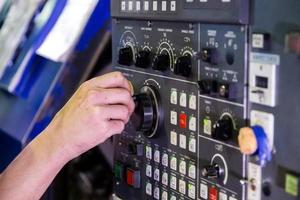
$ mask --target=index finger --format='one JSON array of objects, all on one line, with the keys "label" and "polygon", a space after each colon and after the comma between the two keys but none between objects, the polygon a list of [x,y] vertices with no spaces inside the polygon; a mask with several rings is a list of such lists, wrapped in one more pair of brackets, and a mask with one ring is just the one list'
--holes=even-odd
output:
[{"label": "index finger", "polygon": [[131,84],[124,76],[121,72],[114,72],[110,73],[97,77],[94,78],[89,81],[92,85],[99,88],[103,88],[107,89],[112,88],[123,88],[128,90],[132,95],[133,93],[133,88]]}]

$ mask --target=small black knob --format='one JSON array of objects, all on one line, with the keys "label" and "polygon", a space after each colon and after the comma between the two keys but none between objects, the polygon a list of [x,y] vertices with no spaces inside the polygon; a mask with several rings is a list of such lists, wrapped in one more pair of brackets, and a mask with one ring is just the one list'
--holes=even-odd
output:
[{"label": "small black knob", "polygon": [[234,129],[234,125],[233,121],[231,117],[227,115],[225,115],[215,123],[214,128],[212,135],[213,138],[216,139],[224,141],[226,141],[232,138],[233,133]]},{"label": "small black knob", "polygon": [[219,90],[218,88],[219,92],[219,96],[225,98],[229,98],[229,91],[230,87],[229,89],[229,84],[225,83],[219,83]]},{"label": "small black knob", "polygon": [[212,48],[203,48],[200,53],[200,57],[203,62],[214,64],[218,64],[219,56],[217,50],[218,49]]},{"label": "small black knob", "polygon": [[192,60],[190,55],[186,55],[186,56],[179,57],[176,62],[174,69],[174,73],[178,75],[183,75],[181,76],[189,77],[191,73],[192,67]]},{"label": "small black knob", "polygon": [[153,69],[156,70],[163,71],[167,70],[167,69],[170,65],[170,58],[168,54],[164,53],[163,53],[159,55],[156,55],[154,59]]},{"label": "small black knob", "polygon": [[223,173],[223,171],[218,164],[212,164],[214,165],[209,165],[204,167],[201,171],[202,175],[203,176],[210,179],[215,179],[221,177]]},{"label": "small black knob", "polygon": [[216,93],[218,90],[218,82],[215,80],[201,80],[199,81],[198,82],[198,86],[201,94],[206,94],[208,95],[212,93]]},{"label": "small black knob", "polygon": [[131,47],[124,47],[119,50],[119,58],[118,62],[119,64],[129,66],[133,64],[133,51]]},{"label": "small black knob", "polygon": [[136,61],[135,65],[136,67],[145,68],[149,67],[151,63],[151,52],[147,50],[141,50],[143,51],[139,51],[136,57]]}]

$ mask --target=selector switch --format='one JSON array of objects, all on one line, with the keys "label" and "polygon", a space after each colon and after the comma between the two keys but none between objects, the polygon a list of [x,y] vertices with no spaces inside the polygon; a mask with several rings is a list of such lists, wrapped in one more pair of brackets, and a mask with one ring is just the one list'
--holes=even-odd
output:
[{"label": "selector switch", "polygon": [[211,179],[216,179],[222,176],[224,172],[218,164],[214,164],[207,166],[202,169],[201,172],[204,177]]},{"label": "selector switch", "polygon": [[218,64],[219,56],[217,50],[218,49],[212,48],[203,48],[200,53],[200,57],[202,61],[207,63],[214,64],[214,65]]},{"label": "selector switch", "polygon": [[213,128],[214,128],[213,132],[212,133],[212,137],[219,140],[226,141],[232,138],[234,129],[234,123],[232,117],[228,115],[225,115],[215,123]]},{"label": "selector switch", "polygon": [[133,56],[134,56],[133,50],[132,48],[128,46],[128,47],[121,48],[119,51],[119,58],[118,62],[119,64],[128,66],[132,65],[134,60]]},{"label": "selector switch", "polygon": [[186,56],[179,57],[176,62],[174,69],[174,73],[178,75],[181,75],[185,77],[189,77],[191,73],[192,67],[192,59],[190,55],[186,55]]},{"label": "selector switch", "polygon": [[155,56],[153,65],[153,69],[156,70],[163,71],[167,70],[167,69],[170,65],[170,58],[168,54],[164,53],[163,53],[159,55],[157,55]]},{"label": "selector switch", "polygon": [[150,66],[151,62],[151,52],[147,50],[141,50],[143,51],[139,51],[136,57],[136,61],[135,66],[141,68],[148,68]]},{"label": "selector switch", "polygon": [[198,82],[198,86],[201,94],[206,95],[210,95],[212,93],[216,93],[218,90],[218,82],[215,80],[201,80],[199,81]]}]

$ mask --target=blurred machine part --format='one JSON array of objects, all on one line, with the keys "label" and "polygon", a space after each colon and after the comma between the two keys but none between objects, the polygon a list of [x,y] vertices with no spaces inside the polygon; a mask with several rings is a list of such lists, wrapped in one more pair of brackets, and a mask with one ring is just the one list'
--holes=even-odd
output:
[{"label": "blurred machine part", "polygon": [[5,74],[0,82],[14,78],[21,66],[26,69],[20,79],[14,90],[10,91],[7,86],[11,81],[4,82],[0,91],[0,157],[1,171],[6,167],[9,162],[19,153],[21,149],[44,129],[49,123],[57,111],[61,108],[74,92],[81,82],[85,81],[93,71],[99,71],[103,65],[96,65],[98,59],[102,54],[110,41],[110,1],[93,1],[96,3],[89,16],[88,20],[81,26],[85,27],[80,31],[79,38],[73,41],[75,42],[64,62],[56,62],[36,54],[36,50],[40,47],[48,34],[52,29],[66,6],[68,1],[60,0],[47,0],[42,8],[31,22],[31,27],[23,41],[19,52],[15,53],[13,65],[7,69],[10,74]]},{"label": "blurred machine part", "polygon": [[[295,0],[282,1],[278,0],[224,0],[220,1],[214,0],[112,0],[113,28],[113,67],[121,72],[133,83],[135,90],[136,111],[122,135],[114,137],[115,152],[114,159],[114,199],[135,200],[143,199],[170,200],[192,199],[211,200],[293,200],[300,199],[300,169],[299,144],[300,140],[298,128],[300,117],[299,103],[300,99],[299,87],[300,83],[299,35],[300,31],[300,2]],[[238,143],[238,136],[247,142]]]}]

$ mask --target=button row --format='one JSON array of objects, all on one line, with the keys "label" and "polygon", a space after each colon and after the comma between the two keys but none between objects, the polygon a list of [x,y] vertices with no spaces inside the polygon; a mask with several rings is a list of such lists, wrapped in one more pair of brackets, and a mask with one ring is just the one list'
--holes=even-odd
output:
[{"label": "button row", "polygon": [[227,194],[220,191],[219,194],[216,187],[212,187],[208,188],[208,186],[206,184],[202,183],[200,185],[200,197],[203,199],[208,200],[206,199],[213,200],[238,200],[235,197],[231,196],[230,195],[229,199]]},{"label": "button row", "polygon": [[[196,153],[196,139],[193,137],[191,135],[188,141],[188,150],[193,153]],[[186,149],[187,147],[187,139],[186,135],[180,134],[179,133],[179,147],[183,149]],[[177,146],[178,144],[178,135],[175,131],[171,131],[170,134],[170,143],[175,146]]]},{"label": "button row", "polygon": [[[180,160],[179,162],[179,166],[178,167],[177,159],[176,157],[172,156],[170,160],[170,168],[175,171],[177,171],[177,166],[179,169],[180,174],[185,175],[187,175],[186,174],[188,170],[188,177],[193,178],[191,179],[196,179],[196,167],[193,163],[189,163],[188,168],[187,170],[187,164],[185,160]],[[160,170],[157,168],[154,169],[154,173],[152,175],[152,172],[153,170],[151,165],[147,164],[146,167],[146,176],[150,178],[154,177],[153,178],[154,180],[159,182],[160,180]],[[164,182],[164,174],[162,176],[162,182],[165,186],[166,185],[168,184]]]},{"label": "button row", "polygon": [[146,11],[146,12],[151,11],[149,10],[156,12],[156,11],[169,12],[169,11],[174,12],[176,11],[176,1],[162,1],[160,6],[158,1],[153,1],[151,7],[151,3],[148,1],[121,1],[121,11],[133,12]]},{"label": "button row", "polygon": [[[197,99],[196,95],[191,94],[190,96],[189,94],[189,100],[188,98],[189,105],[188,105],[190,109],[195,110],[197,109]],[[171,89],[170,102],[171,104],[176,105],[178,104],[178,93],[176,89]],[[182,91],[179,95],[179,105],[182,107],[187,107],[187,94],[183,92]]]},{"label": "button row", "polygon": [[[197,124],[196,117],[192,116],[194,115],[188,117],[185,113],[180,113],[179,116],[179,127],[183,129],[187,128],[188,125],[190,131],[196,131],[197,127]],[[171,111],[170,114],[170,123],[173,125],[177,126],[178,124],[178,113],[175,111]],[[187,125],[187,121],[189,121],[188,123]]]},{"label": "button row", "polygon": [[[184,180],[180,179],[179,179],[177,183],[177,179],[176,176],[171,175],[170,182],[170,188],[177,191],[178,188],[179,193],[183,194],[184,195],[188,195],[189,198],[194,199],[196,198],[196,188],[194,184],[189,183],[187,184]],[[152,185],[149,181],[146,185],[146,194],[150,196],[152,196],[152,192],[153,193],[153,197],[158,200],[160,200],[160,198],[161,196],[161,200],[168,200],[168,192],[164,190],[162,192],[160,196],[160,189],[158,186],[154,186],[154,190]],[[171,195],[170,200],[176,200],[176,197]],[[178,182],[178,186],[177,184]]]}]

